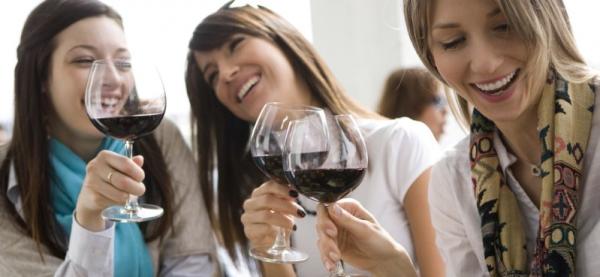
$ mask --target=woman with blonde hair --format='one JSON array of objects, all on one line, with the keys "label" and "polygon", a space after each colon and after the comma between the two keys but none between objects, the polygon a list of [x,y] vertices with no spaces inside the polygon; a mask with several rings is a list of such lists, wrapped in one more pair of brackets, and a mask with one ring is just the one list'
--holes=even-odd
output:
[{"label": "woman with blonde hair", "polygon": [[[436,0],[432,1],[406,0],[405,15],[411,39],[421,59],[431,72],[457,92],[453,103],[459,103],[455,110],[471,128],[470,135],[445,154],[444,158],[434,166],[429,193],[432,221],[436,230],[436,239],[451,276],[591,276],[600,271],[596,258],[600,253],[600,218],[595,201],[600,195],[599,153],[600,115],[593,111],[599,100],[595,95],[598,85],[597,74],[587,66],[576,47],[563,2],[558,0],[508,1],[478,0]],[[320,231],[334,229],[341,233],[363,236],[374,233],[358,226],[375,225],[355,201],[341,205],[359,216],[355,217],[338,207],[320,214]],[[322,236],[321,252],[325,260],[330,252],[341,254],[345,261],[352,262],[345,254],[352,251],[344,244],[337,246],[333,236]],[[379,247],[377,252],[368,253],[372,263],[380,255],[405,257],[393,241],[379,235],[387,247]],[[393,266],[388,266],[384,272],[397,277]],[[473,113],[467,113],[467,103],[474,105]]]}]

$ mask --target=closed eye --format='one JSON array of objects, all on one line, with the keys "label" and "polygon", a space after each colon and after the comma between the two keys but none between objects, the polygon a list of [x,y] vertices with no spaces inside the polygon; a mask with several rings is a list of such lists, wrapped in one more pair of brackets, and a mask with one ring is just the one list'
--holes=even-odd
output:
[{"label": "closed eye", "polygon": [[511,29],[510,28],[508,24],[501,24],[499,25],[495,27],[494,26],[494,31],[503,32],[507,32]]},{"label": "closed eye", "polygon": [[216,79],[217,75],[218,72],[216,71],[209,73],[208,76],[206,80],[209,85],[214,88],[214,83]]},{"label": "closed eye", "polygon": [[461,38],[458,38],[448,42],[442,42],[441,45],[444,50],[449,50],[456,49],[462,43],[466,40],[465,39],[464,37],[459,37]]},{"label": "closed eye", "polygon": [[231,40],[231,42],[229,44],[229,50],[231,53],[234,52],[237,47],[245,38],[243,36],[239,36]]}]

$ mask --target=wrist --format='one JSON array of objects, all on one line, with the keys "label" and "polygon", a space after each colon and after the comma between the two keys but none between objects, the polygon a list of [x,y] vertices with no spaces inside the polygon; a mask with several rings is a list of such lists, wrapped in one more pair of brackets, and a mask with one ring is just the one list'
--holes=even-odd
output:
[{"label": "wrist", "polygon": [[101,211],[87,211],[83,209],[76,209],[74,216],[78,224],[82,227],[88,230],[88,231],[97,232],[101,231],[105,229],[105,223],[101,216]]},{"label": "wrist", "polygon": [[401,276],[410,277],[416,277],[417,275],[416,270],[412,261],[410,257],[401,245],[396,245],[393,254],[386,259],[385,259],[374,268],[371,272],[375,277]]}]

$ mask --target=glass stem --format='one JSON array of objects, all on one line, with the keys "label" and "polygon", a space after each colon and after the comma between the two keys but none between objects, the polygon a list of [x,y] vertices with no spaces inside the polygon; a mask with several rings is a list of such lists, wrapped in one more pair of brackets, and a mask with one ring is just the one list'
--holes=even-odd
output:
[{"label": "glass stem", "polygon": [[345,273],[344,265],[343,264],[342,260],[338,260],[336,263],[336,266],[331,276],[339,277],[343,277],[347,276]]},{"label": "glass stem", "polygon": [[271,254],[280,254],[280,253],[288,248],[287,243],[287,234],[282,227],[277,227],[277,234],[275,240],[273,244],[267,252]]},{"label": "glass stem", "polygon": [[[134,212],[138,210],[139,208],[138,201],[138,197],[133,195],[129,195],[129,198],[124,208],[128,211],[130,212]],[[126,156],[130,159],[132,159],[133,155],[133,141],[130,140],[126,140],[125,143],[126,152]]]}]

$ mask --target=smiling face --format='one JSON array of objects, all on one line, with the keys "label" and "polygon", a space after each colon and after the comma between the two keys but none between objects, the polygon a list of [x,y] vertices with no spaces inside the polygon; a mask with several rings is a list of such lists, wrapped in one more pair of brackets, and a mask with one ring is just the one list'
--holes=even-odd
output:
[{"label": "smiling face", "polygon": [[527,48],[524,43],[510,27],[507,19],[494,0],[435,0],[431,15],[431,26],[429,41],[433,62],[440,74],[448,84],[456,90],[459,95],[471,103],[488,118],[496,122],[505,121],[509,122],[535,110],[541,91],[528,91],[525,67],[528,61]]},{"label": "smiling face", "polygon": [[[56,36],[55,41],[56,46],[51,58],[50,71],[46,89],[50,97],[54,112],[51,116],[50,125],[52,135],[60,139],[65,138],[96,139],[104,137],[91,123],[85,111],[84,98],[87,79],[93,61],[98,59],[119,60],[129,60],[129,53],[126,47],[125,36],[121,27],[115,20],[102,16],[83,19],[71,25]],[[116,104],[107,102],[106,105],[112,105]],[[113,102],[115,99],[107,99]]]},{"label": "smiling face", "polygon": [[294,70],[291,64],[282,51],[272,43],[263,39],[242,34],[235,34],[221,47],[211,51],[194,51],[194,58],[205,81],[214,91],[218,100],[240,119],[252,122],[256,120],[264,104],[268,102],[281,102],[286,104],[307,105],[311,103],[310,92],[305,82]]}]

